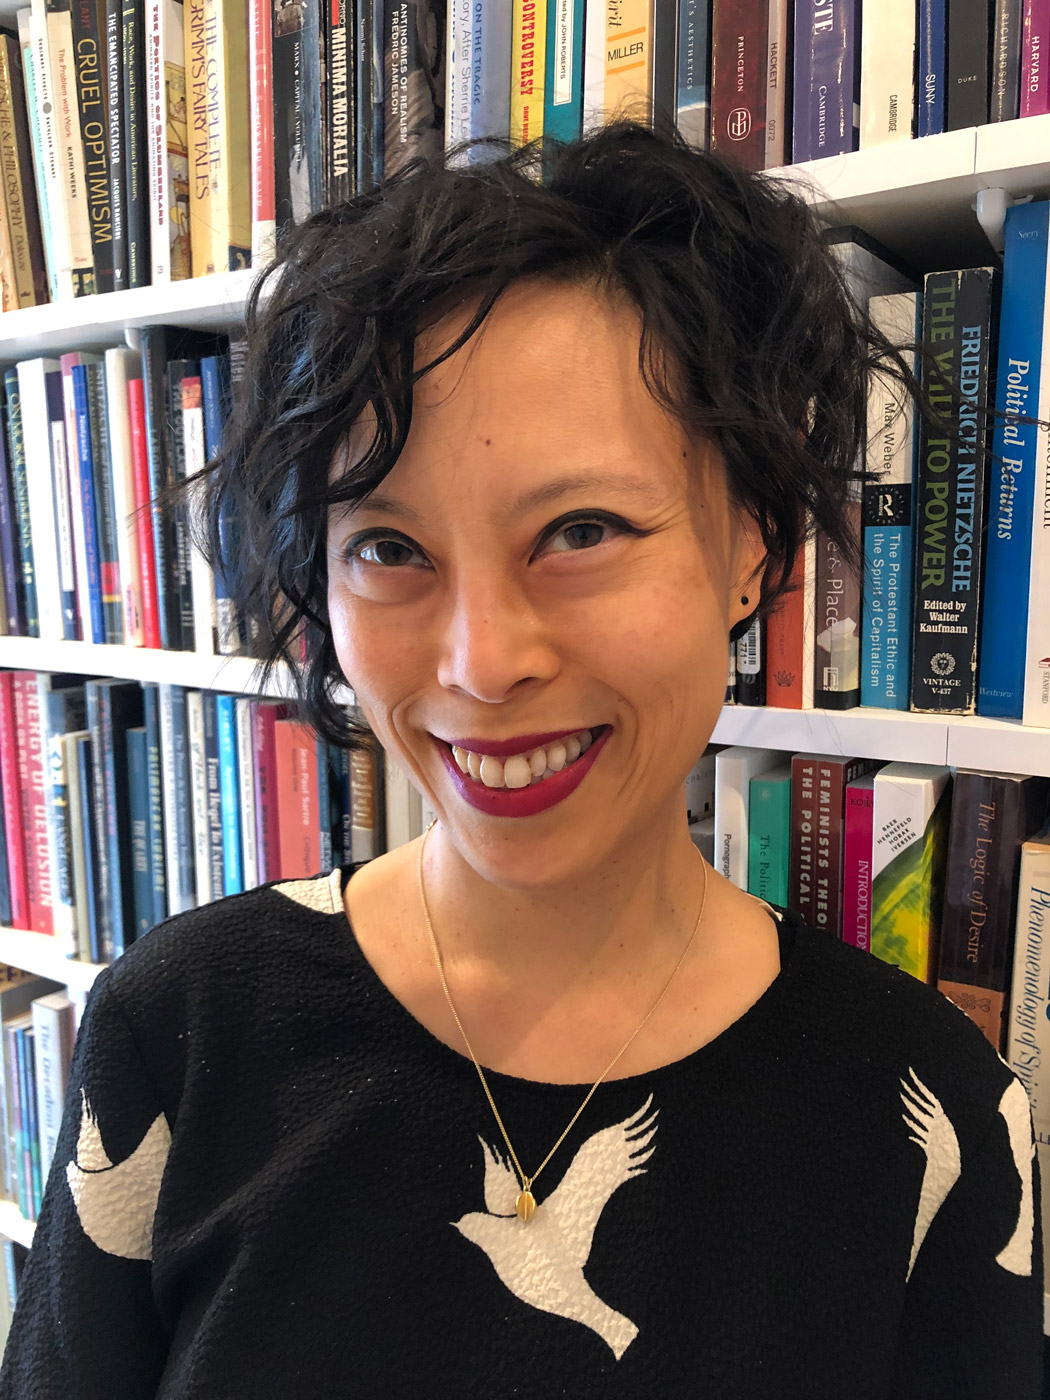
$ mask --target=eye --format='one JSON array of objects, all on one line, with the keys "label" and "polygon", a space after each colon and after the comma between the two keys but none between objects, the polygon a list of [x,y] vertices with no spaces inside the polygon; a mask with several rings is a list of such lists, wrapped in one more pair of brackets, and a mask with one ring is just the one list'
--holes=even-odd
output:
[{"label": "eye", "polygon": [[413,553],[423,560],[422,553],[416,545],[406,538],[394,534],[374,532],[353,537],[344,548],[344,558],[348,561],[360,560],[365,563],[379,565],[386,568],[395,568],[410,564]]},{"label": "eye", "polygon": [[554,522],[545,535],[545,543],[561,539],[567,542],[561,547],[549,548],[547,552],[560,553],[584,551],[604,542],[607,532],[623,533],[632,532],[632,527],[617,517],[602,514],[575,517]]}]

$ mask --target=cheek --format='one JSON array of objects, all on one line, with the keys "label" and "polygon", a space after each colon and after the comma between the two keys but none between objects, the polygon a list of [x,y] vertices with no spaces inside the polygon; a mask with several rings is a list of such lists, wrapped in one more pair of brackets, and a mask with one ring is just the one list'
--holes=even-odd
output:
[{"label": "cheek", "polygon": [[384,611],[352,597],[343,589],[333,586],[329,591],[328,607],[334,649],[346,680],[353,687],[363,706],[395,702],[410,679],[410,672],[417,653],[400,639]]}]

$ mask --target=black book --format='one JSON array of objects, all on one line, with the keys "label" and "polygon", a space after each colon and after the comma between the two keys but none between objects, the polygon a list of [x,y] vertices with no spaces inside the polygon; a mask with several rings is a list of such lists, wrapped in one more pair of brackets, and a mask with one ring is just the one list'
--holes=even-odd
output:
[{"label": "black book", "polygon": [[135,936],[135,913],[126,730],[143,725],[143,696],[139,681],[100,679],[86,682],[87,724],[92,740],[98,881],[98,908],[103,960],[109,962],[122,955]]},{"label": "black book", "polygon": [[990,121],[995,122],[1017,119],[1020,108],[1020,70],[1023,22],[1023,0],[997,0],[993,33],[991,64]]},{"label": "black book", "polygon": [[8,433],[6,403],[0,411],[2,418],[0,425],[0,564],[2,568],[7,634],[23,636],[27,633],[26,625],[24,583],[22,571],[21,550],[16,521],[13,483],[8,454]]},{"label": "black book", "polygon": [[736,642],[736,703],[743,705],[764,706],[766,702],[766,677],[764,620],[756,617],[749,628]]},{"label": "black book", "polygon": [[371,189],[382,179],[383,125],[382,53],[383,28],[381,0],[355,0],[355,62],[354,71],[357,121],[355,159],[357,190],[362,193]]},{"label": "black book", "polygon": [[947,41],[945,130],[957,130],[989,123],[992,8],[986,0],[953,0],[946,8]]},{"label": "black book", "polygon": [[162,648],[174,650],[192,650],[194,645],[193,628],[184,635],[182,623],[182,595],[179,587],[176,513],[173,505],[159,503],[156,499],[160,493],[168,490],[175,480],[171,451],[167,366],[169,361],[220,353],[225,346],[225,337],[212,333],[161,326],[145,326],[140,331],[145,417],[153,539],[157,579],[159,626]]},{"label": "black book", "polygon": [[383,30],[383,101],[384,133],[382,178],[387,179],[414,157],[439,160],[443,147],[445,120],[445,55],[446,9],[444,0],[402,0],[385,8]]},{"label": "black book", "polygon": [[166,884],[162,783],[159,698],[156,684],[144,683],[142,687],[146,738],[146,762],[148,797],[148,820],[147,839],[150,844],[149,860],[152,884],[152,911],[149,926],[162,922],[168,915]]},{"label": "black book", "polygon": [[356,185],[355,156],[356,134],[354,39],[352,0],[331,0],[324,8],[326,71],[325,90],[326,144],[325,177],[326,203],[331,206],[342,202],[354,193]]},{"label": "black book", "polygon": [[105,37],[106,13],[99,0],[72,0],[71,11],[75,58],[76,84],[84,160],[85,180],[95,277],[95,290],[100,293],[114,290],[109,128],[106,97],[108,78],[105,66]]},{"label": "black book", "polygon": [[144,0],[122,0],[122,80],[125,194],[125,235],[129,288],[151,285],[149,173],[146,119],[145,48]]},{"label": "black book", "polygon": [[105,49],[111,221],[112,225],[112,269],[114,290],[124,290],[128,285],[128,260],[125,219],[125,163],[122,0],[105,0]]},{"label": "black book", "polygon": [[30,518],[25,448],[21,409],[21,399],[17,371],[13,366],[4,371],[8,457],[22,570],[23,596],[25,608],[25,630],[23,635],[39,636],[39,623],[35,574],[35,565]]},{"label": "black book", "polygon": [[284,4],[274,0],[272,40],[272,91],[274,114],[275,223],[278,241],[282,230],[290,224],[300,224],[322,207],[324,199],[322,73],[320,0],[306,0],[297,4]]},{"label": "black book", "polygon": [[677,0],[655,0],[653,8],[653,128],[658,133],[667,135],[676,122],[678,87],[678,27]]},{"label": "black book", "polygon": [[991,267],[928,273],[924,289],[923,343],[930,360],[925,386],[934,409],[955,427],[955,440],[922,424],[920,435],[916,529],[911,709],[917,712],[967,714],[975,713],[979,637],[980,587],[987,491],[986,462],[989,444],[987,404],[994,399],[994,351],[997,337],[1000,273]]},{"label": "black book", "polygon": [[[179,623],[185,650],[194,647],[195,628],[188,505],[180,504],[173,508],[174,541],[175,545],[174,575],[178,598]],[[168,392],[168,417],[169,449],[173,480],[182,482],[186,476],[186,457],[183,412],[183,380],[200,377],[199,361],[184,358],[170,361],[166,368]]]},{"label": "black book", "polygon": [[103,955],[99,901],[99,867],[93,746],[90,734],[86,733],[76,740],[76,756],[83,826],[84,873],[85,882],[84,901],[88,917],[88,929],[78,931],[78,939],[82,952],[85,944],[91,961],[97,963],[103,962]]}]

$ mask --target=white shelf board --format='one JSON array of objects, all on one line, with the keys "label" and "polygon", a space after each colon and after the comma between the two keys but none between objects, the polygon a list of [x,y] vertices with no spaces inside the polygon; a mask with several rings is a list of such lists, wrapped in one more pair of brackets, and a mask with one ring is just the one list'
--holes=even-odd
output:
[{"label": "white shelf board", "polygon": [[958,717],[950,722],[948,730],[948,763],[954,766],[987,770],[1050,776],[1050,730],[1023,726],[1020,721],[990,719],[979,717]]},{"label": "white shelf board", "polygon": [[259,693],[280,698],[291,696],[290,679],[284,670],[277,674],[264,692],[259,692],[253,681],[257,663],[251,658],[200,655],[196,653],[67,641],[47,641],[36,638],[0,636],[0,667],[101,675],[240,693]]},{"label": "white shelf board", "polygon": [[67,958],[55,945],[53,936],[36,932],[0,926],[0,962],[60,983],[70,988],[71,994],[87,994],[103,965]]},{"label": "white shelf board", "polygon": [[205,329],[226,329],[242,322],[245,300],[257,272],[249,269],[79,298],[6,312],[0,315],[0,361],[10,361],[76,349],[97,349],[125,342],[125,328],[159,323]]},{"label": "white shelf board", "polygon": [[1032,194],[1043,199],[1050,194],[1050,113],[1035,116],[977,128],[975,168],[980,188],[1003,187],[1012,195]]},{"label": "white shelf board", "polygon": [[948,725],[943,717],[861,707],[842,711],[817,709],[793,710],[751,706],[725,705],[711,737],[711,742],[775,748],[793,752],[811,752],[914,762],[946,763]]},{"label": "white shelf board", "polygon": [[26,1220],[21,1214],[17,1202],[8,1200],[0,1200],[0,1236],[17,1241],[27,1248],[31,1247],[35,1231],[36,1222]]}]

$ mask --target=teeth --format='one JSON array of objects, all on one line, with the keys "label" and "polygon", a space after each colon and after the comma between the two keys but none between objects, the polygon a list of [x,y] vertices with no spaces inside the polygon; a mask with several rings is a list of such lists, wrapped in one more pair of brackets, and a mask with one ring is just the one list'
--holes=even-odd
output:
[{"label": "teeth", "polygon": [[504,787],[516,789],[534,785],[571,764],[592,746],[590,730],[581,730],[563,740],[552,742],[547,748],[540,748],[502,760],[490,755],[479,755],[456,746],[452,748],[453,757],[460,770],[491,789]]}]

